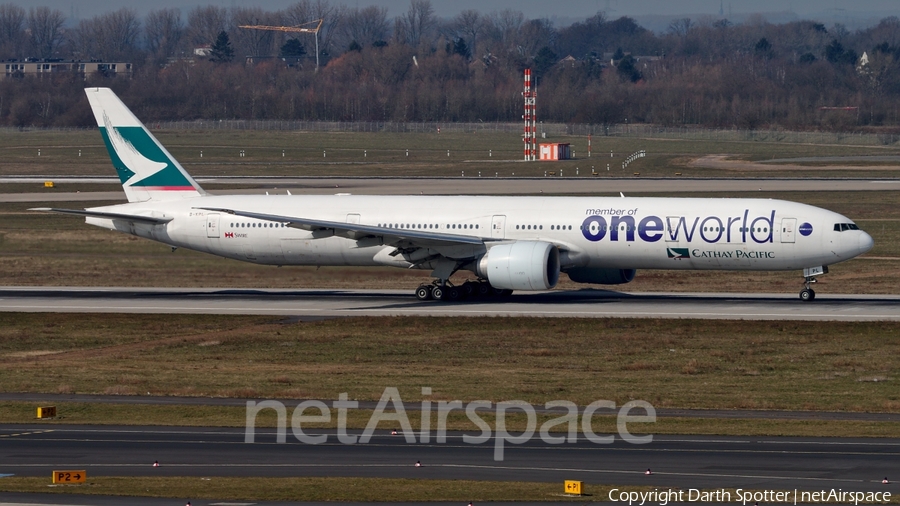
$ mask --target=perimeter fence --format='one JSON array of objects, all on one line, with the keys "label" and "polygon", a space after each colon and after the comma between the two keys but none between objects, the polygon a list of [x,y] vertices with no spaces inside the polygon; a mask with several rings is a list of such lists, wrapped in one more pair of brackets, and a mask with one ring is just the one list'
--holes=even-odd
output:
[{"label": "perimeter fence", "polygon": [[[543,134],[555,137],[562,136],[601,136],[637,138],[709,141],[773,142],[803,144],[823,144],[873,146],[888,146],[900,143],[900,133],[838,132],[770,130],[716,129],[693,127],[668,127],[645,124],[587,124],[539,123],[537,128],[539,141]],[[466,133],[489,132],[522,133],[524,125],[518,122],[351,122],[325,121],[236,120],[198,120],[194,121],[176,121],[150,122],[147,126],[153,130],[263,130],[276,131],[424,133],[429,132]],[[94,127],[24,128],[4,127],[0,132],[22,131],[27,130],[66,131],[93,129]]]},{"label": "perimeter fence", "polygon": [[[551,123],[540,123],[537,127],[539,139],[543,133],[552,136],[585,136],[590,135],[601,136],[693,140],[778,142],[804,144],[877,145],[892,145],[900,142],[900,133],[832,132],[768,130],[716,129],[689,127],[668,127],[644,124],[616,124],[606,125]],[[524,127],[523,123],[495,122],[338,122],[316,121],[266,121],[222,120],[218,121],[163,122],[155,124],[157,128],[180,130],[272,130],[330,132],[374,132],[409,133],[438,132],[457,133],[493,132],[520,133]]]}]

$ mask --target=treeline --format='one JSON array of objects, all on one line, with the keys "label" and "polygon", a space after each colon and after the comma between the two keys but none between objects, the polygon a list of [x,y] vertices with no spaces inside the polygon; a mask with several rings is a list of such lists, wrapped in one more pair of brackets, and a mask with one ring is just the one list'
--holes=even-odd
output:
[{"label": "treeline", "polygon": [[[303,0],[283,11],[272,12],[257,8],[196,7],[185,14],[177,9],[155,10],[141,20],[134,11],[122,9],[67,25],[63,13],[42,6],[26,10],[11,4],[0,5],[0,58],[20,60],[34,58],[135,63],[133,78],[63,74],[40,77],[8,77],[0,82],[0,124],[15,126],[88,126],[93,120],[81,90],[86,86],[111,86],[147,121],[207,119],[286,119],[354,121],[519,121],[522,113],[522,70],[531,67],[537,77],[539,118],[547,121],[603,124],[628,122],[725,127],[842,130],[900,128],[900,19],[890,16],[871,28],[850,32],[840,25],[828,26],[808,21],[772,25],[759,16],[739,25],[716,17],[674,20],[665,34],[650,32],[629,18],[607,19],[603,13],[566,27],[556,27],[547,19],[528,19],[513,9],[489,13],[467,10],[451,19],[437,19],[429,0],[412,0],[407,12],[391,20],[383,7],[352,8],[322,0]],[[242,29],[238,25],[298,25],[323,18],[318,36],[320,67],[317,71],[313,35]],[[196,55],[195,48],[211,49],[211,54]]]}]

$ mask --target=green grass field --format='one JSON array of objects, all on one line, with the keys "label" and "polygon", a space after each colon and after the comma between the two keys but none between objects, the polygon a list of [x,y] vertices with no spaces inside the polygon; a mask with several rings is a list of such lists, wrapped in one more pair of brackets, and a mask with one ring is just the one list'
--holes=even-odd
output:
[{"label": "green grass field", "polygon": [[[30,492],[70,494],[159,497],[185,500],[222,499],[249,501],[315,501],[392,503],[415,501],[451,501],[463,504],[469,501],[485,502],[502,501],[535,501],[561,503],[583,503],[593,497],[605,497],[611,487],[595,485],[585,488],[590,497],[583,498],[563,497],[563,483],[503,482],[452,480],[433,480],[366,478],[254,478],[182,477],[178,478],[142,477],[90,477],[85,485],[48,487],[49,478],[23,478],[17,477],[0,479],[0,492]],[[628,487],[628,490],[650,490],[646,487]]]},{"label": "green grass field", "polygon": [[609,320],[570,320],[515,318],[354,318],[294,324],[260,317],[181,315],[79,315],[7,313],[0,331],[0,391],[287,398],[336,398],[342,391],[359,400],[378,400],[386,386],[397,387],[406,401],[419,402],[421,386],[433,387],[433,400],[523,400],[537,405],[560,398],[584,405],[599,399],[613,400],[620,405],[635,398],[648,401],[660,408],[818,410],[900,412],[900,394],[895,385],[900,370],[895,358],[900,351],[900,324],[884,323]]},{"label": "green grass field", "polygon": [[[778,164],[720,168],[696,166],[692,160],[709,155],[725,155],[732,159],[760,162],[768,160],[799,157],[897,155],[900,150],[897,146],[857,146],[801,144],[779,142],[729,141],[630,138],[594,136],[592,140],[592,156],[588,157],[587,138],[582,136],[559,136],[541,140],[545,142],[569,142],[575,151],[575,159],[566,161],[524,163],[521,134],[484,131],[465,133],[338,133],[241,130],[164,130],[153,132],[164,146],[195,176],[460,176],[464,170],[467,176],[542,177],[549,171],[567,177],[630,177],[637,171],[641,177],[852,177],[900,178],[900,163],[873,162],[863,166],[857,161],[798,165]],[[5,155],[0,164],[0,175],[114,175],[99,134],[96,130],[66,132],[42,131],[0,132],[0,147]],[[622,164],[627,156],[639,150],[647,150],[647,157],[638,159],[623,170]]]},{"label": "green grass field", "polygon": [[[52,431],[55,426],[75,424],[81,425],[227,427],[246,427],[246,411],[245,407],[197,406],[172,406],[144,404],[54,402],[59,417],[48,420],[34,421],[36,403],[18,402],[0,402],[0,423],[23,424]],[[764,418],[700,418],[658,417],[654,423],[629,423],[627,427],[631,434],[677,435],[755,436],[762,437],[870,437],[889,438],[897,436],[898,427],[897,422],[837,420],[799,420]],[[462,413],[454,411],[447,416],[446,430],[477,433],[482,430]],[[618,429],[615,416],[596,415],[591,418],[592,430],[598,434],[616,434]],[[373,410],[348,410],[346,428],[364,430],[373,415]],[[521,432],[527,429],[527,418],[518,410],[505,414],[504,423],[508,431]],[[277,419],[273,410],[262,410],[254,421],[257,427],[277,427]],[[337,427],[336,417],[332,411],[332,421],[328,423],[304,423],[302,427],[312,429],[333,429]],[[407,415],[413,430],[422,430],[419,412],[408,411]],[[482,412],[479,416],[492,429],[496,429],[496,416],[490,412]],[[537,414],[536,423],[539,428],[557,415]],[[299,400],[292,405],[290,401],[285,403],[287,418],[292,416]],[[379,430],[386,431],[397,427],[392,421],[379,424]],[[437,417],[432,415],[431,429],[436,435]],[[565,432],[565,426],[555,426],[549,432]]]},{"label": "green grass field", "polygon": [[[587,504],[608,499],[612,488],[634,492],[647,492],[655,489],[650,487],[636,486],[621,487],[584,483],[584,497],[566,497],[562,483],[504,482],[445,480],[362,478],[250,478],[190,477],[168,478],[91,476],[84,485],[48,486],[49,478],[3,478],[0,482],[0,491],[13,492],[160,497],[183,501],[187,499],[200,500],[284,501],[363,502],[391,503],[417,501],[455,502],[462,504],[472,501],[476,503],[518,501]],[[900,503],[900,496],[893,494],[890,500],[891,504]],[[736,497],[735,489],[725,490]],[[744,493],[755,491],[743,489]]]}]

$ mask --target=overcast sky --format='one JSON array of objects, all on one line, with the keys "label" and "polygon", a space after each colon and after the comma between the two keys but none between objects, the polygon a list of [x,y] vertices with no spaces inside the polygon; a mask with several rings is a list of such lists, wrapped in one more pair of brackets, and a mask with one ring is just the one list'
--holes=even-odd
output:
[{"label": "overcast sky", "polygon": [[[737,17],[752,13],[782,13],[790,11],[805,19],[815,19],[830,23],[848,20],[875,19],[890,15],[900,15],[900,0],[757,0],[567,0],[561,1],[539,0],[431,0],[437,15],[441,17],[451,17],[466,9],[474,9],[485,13],[508,8],[523,11],[527,18],[549,17],[564,23],[588,17],[601,10],[607,11],[610,17],[630,16],[634,17],[688,15],[718,15],[721,9],[727,17]],[[184,13],[197,5],[240,6],[258,6],[268,10],[278,10],[293,4],[297,0],[156,0],[149,2],[145,0],[11,0],[25,8],[43,5],[58,9],[74,19],[86,18],[123,7],[133,8],[143,15],[149,10],[165,7],[180,7]],[[331,0],[336,4],[344,4],[350,7],[375,5],[387,7],[391,17],[404,12],[409,5],[409,0]]]}]

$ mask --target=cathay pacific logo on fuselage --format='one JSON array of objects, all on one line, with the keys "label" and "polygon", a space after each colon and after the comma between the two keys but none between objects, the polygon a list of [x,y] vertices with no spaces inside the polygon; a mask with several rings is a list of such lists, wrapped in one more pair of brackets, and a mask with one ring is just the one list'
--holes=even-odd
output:
[{"label": "cathay pacific logo on fuselage", "polygon": [[[773,242],[775,210],[765,216],[750,216],[750,209],[745,209],[740,215],[722,218],[717,216],[696,217],[674,216],[661,217],[649,215],[641,218],[635,209],[627,212],[607,217],[591,213],[582,223],[581,230],[584,237],[589,241],[598,242],[608,237],[611,242],[625,241],[634,242],[636,237],[645,242],[656,242],[665,238],[667,242],[702,242],[711,244],[720,243],[744,243],[753,242],[760,244]],[[589,209],[588,213],[597,210]]]}]

